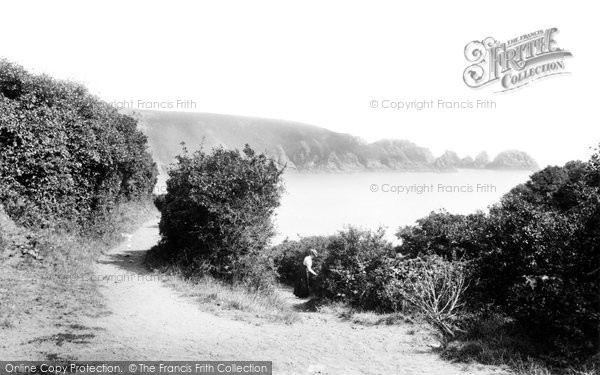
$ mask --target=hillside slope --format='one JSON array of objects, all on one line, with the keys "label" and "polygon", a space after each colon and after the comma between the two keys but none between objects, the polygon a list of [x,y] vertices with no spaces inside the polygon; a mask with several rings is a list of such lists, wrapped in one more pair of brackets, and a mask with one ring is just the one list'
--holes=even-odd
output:
[{"label": "hillside slope", "polygon": [[[185,142],[187,149],[194,152],[203,145],[205,149],[221,146],[228,148],[242,148],[246,143],[258,151],[267,154],[289,169],[299,171],[319,171],[324,172],[378,170],[411,171],[433,171],[452,170],[458,168],[493,168],[484,152],[474,160],[468,156],[460,160],[456,153],[449,151],[436,159],[428,149],[417,145],[407,140],[386,139],[371,143],[349,134],[339,133],[320,127],[289,121],[204,113],[143,111],[135,111],[134,117],[138,118],[140,128],[148,137],[152,150],[161,170],[164,172],[175,156],[181,152],[181,142]],[[530,163],[533,159],[523,152],[528,162],[521,165],[517,163],[502,164],[502,169],[532,169],[536,162]]]}]

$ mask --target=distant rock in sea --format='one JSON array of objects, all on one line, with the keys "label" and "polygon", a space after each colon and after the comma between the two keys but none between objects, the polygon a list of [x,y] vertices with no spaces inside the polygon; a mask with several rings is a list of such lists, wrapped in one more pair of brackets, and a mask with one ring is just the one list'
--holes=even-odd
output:
[{"label": "distant rock in sea", "polygon": [[484,151],[483,151],[477,155],[474,160],[471,156],[467,156],[459,160],[456,166],[457,168],[470,169],[480,169],[485,168],[489,163],[489,158],[488,154]]},{"label": "distant rock in sea", "polygon": [[473,168],[484,168],[489,164],[490,160],[489,156],[486,151],[481,151],[475,158],[473,162]]},{"label": "distant rock in sea", "polygon": [[435,167],[442,170],[449,169],[453,169],[461,167],[462,161],[456,152],[446,150],[444,154],[437,158],[433,163]]},{"label": "distant rock in sea", "polygon": [[353,135],[334,132],[324,128],[295,122],[227,115],[181,112],[137,111],[125,111],[138,119],[140,129],[147,135],[154,157],[163,173],[181,150],[180,142],[185,142],[188,150],[192,152],[203,147],[209,150],[214,147],[236,148],[241,149],[247,143],[256,150],[265,153],[290,170],[301,172],[397,171],[451,171],[459,168],[520,169],[529,169],[538,164],[524,152],[514,151],[502,153],[490,164],[488,154],[482,151],[474,160],[468,156],[461,159],[455,151],[447,151],[436,159],[430,150],[407,140],[385,139],[369,143]]},{"label": "distant rock in sea", "polygon": [[514,170],[518,169],[523,170],[535,170],[539,169],[539,166],[535,160],[529,155],[525,152],[517,150],[507,150],[509,151],[504,151],[498,154],[491,163],[486,164],[486,169],[510,170]]}]

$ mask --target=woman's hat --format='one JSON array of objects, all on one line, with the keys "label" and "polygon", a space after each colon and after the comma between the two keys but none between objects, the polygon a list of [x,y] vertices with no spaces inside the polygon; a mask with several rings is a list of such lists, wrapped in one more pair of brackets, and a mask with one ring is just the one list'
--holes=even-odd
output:
[{"label": "woman's hat", "polygon": [[318,254],[316,250],[314,249],[310,249],[310,253],[314,256],[318,256]]}]

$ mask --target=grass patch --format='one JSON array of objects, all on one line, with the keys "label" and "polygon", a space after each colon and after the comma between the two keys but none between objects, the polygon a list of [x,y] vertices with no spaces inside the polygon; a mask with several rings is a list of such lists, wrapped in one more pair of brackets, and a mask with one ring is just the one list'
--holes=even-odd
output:
[{"label": "grass patch", "polygon": [[310,303],[314,306],[311,308],[320,313],[331,314],[343,320],[356,324],[367,326],[385,325],[406,324],[411,324],[422,323],[417,319],[403,314],[399,312],[391,313],[381,313],[364,310],[350,306],[344,302],[334,301],[330,301],[326,299],[315,299]]},{"label": "grass patch", "polygon": [[79,323],[83,317],[93,317],[104,313],[104,304],[96,281],[90,276],[94,274],[94,264],[100,254],[122,240],[120,233],[134,229],[142,222],[157,214],[151,205],[127,204],[114,211],[104,233],[86,236],[65,232],[58,232],[47,229],[43,230],[33,230],[17,227],[0,209],[0,332],[7,343],[17,345],[24,342],[34,343],[37,336],[70,335],[61,331],[72,330],[68,327],[84,327]]},{"label": "grass patch", "polygon": [[263,321],[292,324],[300,320],[300,314],[296,311],[276,292],[257,291],[241,285],[226,283],[208,276],[200,277],[185,277],[183,272],[176,266],[159,266],[160,262],[154,257],[151,250],[146,259],[146,265],[150,268],[166,277],[162,278],[166,284],[184,296],[197,300],[201,309],[218,315],[225,312],[232,314],[233,318],[255,323]]},{"label": "grass patch", "polygon": [[[515,375],[600,375],[600,353],[585,363],[569,363],[553,358],[545,358],[539,354],[547,352],[541,343],[533,341],[522,333],[512,322],[498,316],[485,319],[474,319],[467,330],[458,336],[456,340],[451,341],[446,348],[439,347],[435,350],[445,359],[454,362],[471,364],[476,363],[497,366],[510,369]],[[409,315],[398,313],[392,313],[384,314],[355,308],[343,302],[333,301],[325,299],[314,299],[307,303],[307,308],[311,311],[333,315],[351,323],[368,326],[400,324],[408,324],[412,326],[406,332],[410,335],[415,335],[424,331],[430,331],[429,325],[416,313],[411,311]]]},{"label": "grass patch", "polygon": [[483,364],[509,367],[516,375],[596,375],[600,374],[600,355],[585,363],[570,363],[565,359],[558,357],[544,357],[541,353],[547,352],[542,343],[534,341],[523,334],[511,321],[499,316],[492,316],[485,319],[478,319],[471,323],[464,333],[458,336],[456,340],[450,342],[446,348],[441,350],[442,357],[453,361],[467,363],[479,363]]}]

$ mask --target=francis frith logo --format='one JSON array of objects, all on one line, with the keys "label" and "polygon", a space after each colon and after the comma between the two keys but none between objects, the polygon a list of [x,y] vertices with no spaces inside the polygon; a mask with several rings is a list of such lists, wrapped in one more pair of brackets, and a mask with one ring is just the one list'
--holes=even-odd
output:
[{"label": "francis frith logo", "polygon": [[559,48],[555,39],[558,28],[548,28],[535,31],[512,39],[502,43],[491,37],[486,38],[480,41],[473,41],[466,45],[464,52],[466,58],[470,64],[465,70],[463,76],[464,81],[469,87],[476,88],[492,84],[500,84],[499,92],[515,89],[526,85],[538,79],[567,73],[564,59],[572,55],[569,51]]}]

